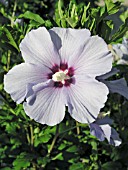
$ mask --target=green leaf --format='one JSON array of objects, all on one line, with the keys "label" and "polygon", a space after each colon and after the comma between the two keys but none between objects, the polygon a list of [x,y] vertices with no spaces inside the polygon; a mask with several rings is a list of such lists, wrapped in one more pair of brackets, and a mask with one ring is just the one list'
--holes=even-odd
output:
[{"label": "green leaf", "polygon": [[88,19],[87,14],[87,10],[89,9],[90,5],[90,4],[89,2],[87,6],[84,6],[84,10],[82,15],[81,22],[82,26],[85,24]]},{"label": "green leaf", "polygon": [[66,18],[66,20],[71,27],[74,28],[77,24],[78,20],[79,20],[77,12],[77,8],[76,4],[75,4],[71,1],[69,5],[68,11],[65,12],[65,15],[69,17]]},{"label": "green leaf", "polygon": [[[10,31],[7,28],[3,26],[3,27],[0,27],[0,32],[2,32],[3,35],[5,33],[5,35],[6,37],[4,37],[4,38],[2,37],[3,39],[6,42],[6,39],[5,39],[7,37],[8,40],[9,40],[7,43],[9,43],[11,45],[19,51],[20,51]],[[4,36],[4,35],[3,36]]]},{"label": "green leaf", "polygon": [[111,42],[118,42],[120,38],[122,38],[128,30],[128,18],[127,18],[125,23],[124,24],[120,26],[119,30],[113,35],[110,41]]},{"label": "green leaf", "polygon": [[72,153],[72,152],[76,152],[78,150],[77,146],[74,145],[70,147],[65,151]]},{"label": "green leaf", "polygon": [[120,15],[120,19],[125,23],[125,21],[128,17],[128,10],[127,10]]},{"label": "green leaf", "polygon": [[78,23],[74,20],[76,19],[70,18],[66,18],[66,20],[71,27],[74,28],[77,24]]},{"label": "green leaf", "polygon": [[39,127],[36,127],[34,130],[35,135],[37,132],[37,135],[40,131]]},{"label": "green leaf", "polygon": [[30,26],[30,28],[37,27],[38,28],[41,24],[38,22],[34,20],[30,20],[29,28]]},{"label": "green leaf", "polygon": [[104,170],[114,170],[112,169],[117,170],[122,169],[122,167],[120,163],[121,162],[108,162],[104,164],[103,163],[102,168]]},{"label": "green leaf", "polygon": [[41,24],[44,24],[46,22],[37,14],[33,13],[29,11],[24,12],[26,13],[20,15],[19,18],[24,18],[28,19],[33,20]]},{"label": "green leaf", "polygon": [[91,8],[91,16],[96,19],[97,18],[98,18],[100,10],[100,7],[96,8]]},{"label": "green leaf", "polygon": [[58,148],[58,150],[64,150],[62,149],[66,148],[66,144],[64,143],[62,143]]},{"label": "green leaf", "polygon": [[54,158],[53,156],[52,160],[64,160],[62,153],[57,154]]},{"label": "green leaf", "polygon": [[52,27],[53,24],[52,23],[50,20],[46,20],[45,22],[45,26],[49,28]]},{"label": "green leaf", "polygon": [[31,155],[26,153],[27,152],[23,152],[19,155],[18,155],[16,159],[14,160],[13,165],[16,170],[20,170],[24,168],[28,168],[30,165],[30,161],[32,160],[32,156]]},{"label": "green leaf", "polygon": [[17,136],[16,138],[11,138],[10,140],[10,144],[14,145],[12,146],[12,150],[17,148],[21,145],[23,144],[21,143],[20,138],[19,140]]},{"label": "green leaf", "polygon": [[39,166],[40,164],[41,166],[42,167],[46,167],[44,166],[50,162],[50,158],[46,156],[47,157],[38,157],[37,161]]},{"label": "green leaf", "polygon": [[57,4],[57,8],[55,12],[55,20],[58,25],[59,26],[65,28],[66,26],[66,16],[64,15],[64,11],[62,9],[62,3],[63,5],[62,0],[59,0]]},{"label": "green leaf", "polygon": [[121,3],[121,2],[118,1],[114,3],[112,0],[105,0],[105,4],[107,9],[107,11],[109,15],[114,14],[119,11]]},{"label": "green leaf", "polygon": [[100,36],[107,42],[109,42],[109,37],[110,39],[111,32],[113,29],[113,21],[111,20],[104,20],[102,23],[100,32]]},{"label": "green leaf", "polygon": [[46,131],[40,133],[36,135],[35,136],[34,145],[36,148],[39,144],[46,143],[50,140],[52,135],[50,133],[46,133]]},{"label": "green leaf", "polygon": [[105,6],[101,7],[100,8],[100,16],[106,15],[105,16],[107,15]]},{"label": "green leaf", "polygon": [[74,163],[74,164],[70,166],[69,170],[85,170],[84,164],[82,163]]},{"label": "green leaf", "polygon": [[58,2],[58,11],[60,18],[63,18],[63,13],[64,13],[62,9],[62,1],[60,0]]},{"label": "green leaf", "polygon": [[89,28],[91,32],[95,26],[95,17],[94,19],[93,17],[92,22]]}]

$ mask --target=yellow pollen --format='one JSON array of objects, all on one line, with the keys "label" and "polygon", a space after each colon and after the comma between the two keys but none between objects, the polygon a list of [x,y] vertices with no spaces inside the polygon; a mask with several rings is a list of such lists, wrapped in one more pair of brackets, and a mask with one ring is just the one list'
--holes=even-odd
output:
[{"label": "yellow pollen", "polygon": [[67,75],[68,70],[62,71],[61,69],[58,73],[57,71],[53,76],[52,74],[52,80],[58,82],[62,82],[62,84],[64,84],[66,79],[67,79],[71,78]]}]

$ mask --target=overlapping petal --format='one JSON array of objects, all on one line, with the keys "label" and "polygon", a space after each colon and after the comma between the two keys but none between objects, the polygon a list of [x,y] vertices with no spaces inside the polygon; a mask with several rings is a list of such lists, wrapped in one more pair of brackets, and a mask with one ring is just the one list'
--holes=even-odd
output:
[{"label": "overlapping petal", "polygon": [[27,103],[28,102],[24,103],[24,107],[26,114],[36,121],[42,124],[46,124],[52,126],[57,124],[61,122],[63,119],[65,115],[65,110],[66,100],[64,91],[63,87],[62,89],[53,87],[47,87],[37,93],[36,98],[36,99],[32,105],[31,105]]},{"label": "overlapping petal", "polygon": [[110,144],[115,146],[119,146],[121,143],[122,142],[121,139],[120,139],[118,134],[114,128],[113,128],[109,125],[100,125],[100,126],[103,131],[105,136]]},{"label": "overlapping petal", "polygon": [[96,77],[96,79],[101,81],[107,79],[112,76],[117,74],[118,72],[119,74],[119,70],[116,68],[111,68],[113,69],[109,72],[100,76]]},{"label": "overlapping petal", "polygon": [[98,125],[95,123],[91,123],[90,126],[90,131],[92,135],[97,137],[100,141],[104,141],[105,138],[104,134],[102,130],[99,126],[100,125]]},{"label": "overlapping petal", "polygon": [[104,83],[108,88],[111,94],[112,93],[117,93],[123,96],[127,99],[128,99],[128,88],[126,80],[123,78],[115,80],[110,81],[106,80],[108,78],[114,75],[119,72],[119,70],[115,68],[114,67],[111,71],[103,75],[96,77],[96,79]]},{"label": "overlapping petal", "polygon": [[111,133],[110,144],[115,146],[119,146],[122,142],[122,141],[119,137],[119,135],[114,128],[111,128]]},{"label": "overlapping petal", "polygon": [[111,53],[109,51],[107,45],[102,38],[101,38],[97,36],[92,36],[89,40],[87,44],[86,44],[82,53],[79,58],[74,58],[74,61],[72,61],[72,65],[75,69],[75,74],[84,74],[89,75],[94,77],[99,76],[106,73],[110,71],[112,67],[112,62],[113,58]]},{"label": "overlapping petal", "polygon": [[37,83],[43,82],[47,80],[47,76],[46,71],[51,71],[46,67],[42,67],[32,64],[26,63],[22,63],[22,64],[15,66],[5,75],[4,80],[4,88],[11,96],[14,101],[18,103],[21,103],[24,99],[27,93],[27,86],[29,85],[33,86],[35,84],[39,84]]},{"label": "overlapping petal", "polygon": [[79,122],[84,123],[90,123],[94,121],[97,117],[101,108],[103,107],[107,99],[108,90],[107,86],[89,77],[76,77],[76,83],[71,85],[67,92],[68,94],[68,101],[69,111],[72,117]]},{"label": "overlapping petal", "polygon": [[100,125],[100,127],[102,130],[105,136],[110,143],[111,133],[111,129],[110,125],[106,124],[102,125]]},{"label": "overlapping petal", "polygon": [[54,65],[55,64],[60,64],[60,58],[59,56],[56,48],[52,41],[49,33],[45,27],[41,27],[35,30],[30,31],[25,37],[22,41],[20,45],[20,49],[23,57],[26,63],[32,63],[40,65],[44,65],[48,67],[50,67]]},{"label": "overlapping petal", "polygon": [[79,29],[63,28],[58,28],[56,27],[49,30],[52,40],[53,41],[55,45],[58,50],[61,57],[61,61],[64,62],[68,62],[68,65],[71,66],[72,57],[73,58],[79,57],[79,56],[82,52],[84,48],[85,44],[88,40],[90,36],[90,31],[86,29],[82,29],[78,30]]},{"label": "overlapping petal", "polygon": [[117,93],[123,96],[127,99],[128,99],[128,88],[126,80],[123,78],[120,79],[111,81],[103,81],[107,86],[109,89],[111,93]]},{"label": "overlapping petal", "polygon": [[54,82],[51,80],[47,80],[47,81],[33,85],[29,84],[27,86],[26,100],[29,105],[33,105],[34,101],[35,103],[36,97],[38,94],[36,93],[38,93],[42,90],[48,87],[54,87]]},{"label": "overlapping petal", "polygon": [[91,134],[95,136],[101,141],[102,141],[106,138],[111,145],[118,146],[120,145],[122,141],[121,140],[119,137],[119,136],[115,129],[110,126],[112,124],[113,120],[112,121],[109,117],[105,117],[101,119],[98,119],[94,122],[90,124],[90,130]]}]

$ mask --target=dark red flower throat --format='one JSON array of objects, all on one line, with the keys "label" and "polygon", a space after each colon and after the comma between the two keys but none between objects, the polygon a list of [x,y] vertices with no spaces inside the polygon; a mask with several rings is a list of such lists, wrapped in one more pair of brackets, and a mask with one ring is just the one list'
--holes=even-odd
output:
[{"label": "dark red flower throat", "polygon": [[54,64],[54,65],[51,69],[52,72],[48,74],[48,79],[52,79],[54,82],[54,86],[57,87],[62,88],[60,87],[67,86],[65,87],[70,86],[70,84],[74,82],[74,78],[73,77],[74,73],[74,69],[73,67],[69,67],[68,69],[68,64],[66,63],[61,63],[60,66],[56,64]]}]

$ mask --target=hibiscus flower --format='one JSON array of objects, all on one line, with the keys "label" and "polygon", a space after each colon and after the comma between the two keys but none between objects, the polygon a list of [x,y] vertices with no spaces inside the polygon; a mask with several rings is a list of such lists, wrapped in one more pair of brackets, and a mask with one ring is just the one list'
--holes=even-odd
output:
[{"label": "hibiscus flower", "polygon": [[30,31],[25,37],[20,44],[20,48],[22,56],[25,62],[14,67],[5,75],[4,80],[4,87],[6,91],[10,94],[13,100],[19,104],[19,103],[23,102],[24,109],[27,115],[31,118],[40,123],[49,125],[53,126],[61,122],[65,115],[65,106],[68,106],[68,111],[73,118],[79,122],[84,123],[91,123],[95,121],[99,113],[100,109],[104,107],[109,91],[106,85],[95,78],[98,76],[100,76],[110,71],[112,67],[112,55],[108,49],[107,45],[103,39],[98,36],[91,36],[89,30],[85,29],[57,28],[53,28],[48,31],[45,27],[41,27],[37,29]]},{"label": "hibiscus flower", "polygon": [[104,141],[106,137],[107,141],[108,139],[109,144],[116,146],[119,146],[121,144],[122,140],[120,139],[118,134],[115,129],[110,126],[113,122],[113,120],[106,116],[106,117],[99,119],[99,118],[94,122],[90,124],[90,130],[91,134],[98,138],[100,141]]}]

